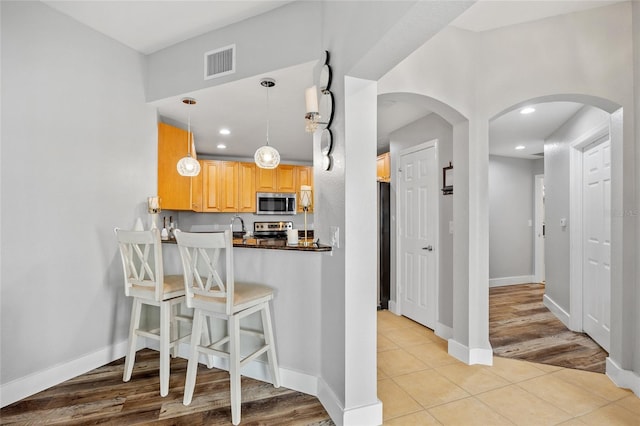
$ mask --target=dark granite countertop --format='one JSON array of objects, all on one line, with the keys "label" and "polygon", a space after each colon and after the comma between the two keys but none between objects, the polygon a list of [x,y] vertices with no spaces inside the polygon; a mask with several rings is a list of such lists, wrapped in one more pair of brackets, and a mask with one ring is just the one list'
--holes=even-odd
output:
[{"label": "dark granite countertop", "polygon": [[[233,246],[239,248],[264,249],[296,251],[321,252],[325,252],[332,251],[332,247],[328,245],[314,243],[310,241],[308,245],[304,245],[302,241],[297,245],[287,245],[286,240],[264,239],[249,238],[244,240],[239,238],[234,238],[233,242]],[[176,240],[170,239],[172,240],[163,240],[162,243],[169,244],[176,244]]]}]

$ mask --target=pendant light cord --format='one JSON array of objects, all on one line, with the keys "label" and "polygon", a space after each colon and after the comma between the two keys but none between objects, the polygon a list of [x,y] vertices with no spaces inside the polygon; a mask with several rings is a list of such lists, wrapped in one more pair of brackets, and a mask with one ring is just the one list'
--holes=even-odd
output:
[{"label": "pendant light cord", "polygon": [[190,123],[190,111],[188,114],[188,152],[187,154],[190,158],[191,156],[190,149],[192,144],[191,140]]},{"label": "pendant light cord", "polygon": [[269,86],[266,87],[267,110],[267,120],[266,139],[266,144],[268,147],[269,143],[269,134],[270,114],[270,110],[269,105],[270,107],[269,98]]}]

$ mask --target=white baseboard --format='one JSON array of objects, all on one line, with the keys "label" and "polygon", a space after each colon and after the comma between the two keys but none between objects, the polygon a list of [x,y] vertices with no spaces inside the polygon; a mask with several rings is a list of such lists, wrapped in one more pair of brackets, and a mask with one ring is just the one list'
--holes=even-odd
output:
[{"label": "white baseboard", "polygon": [[332,389],[328,386],[324,380],[319,379],[318,384],[318,392],[317,397],[333,421],[338,426],[343,426],[343,418],[344,408],[335,394]]},{"label": "white baseboard", "polygon": [[26,376],[1,385],[0,390],[0,406],[3,407],[70,379],[102,366],[125,356],[127,347],[127,342],[126,340],[67,362],[59,364],[41,371],[35,372]]},{"label": "white baseboard", "polygon": [[496,287],[513,285],[531,283],[535,282],[535,275],[525,275],[523,276],[515,276],[511,277],[495,278],[489,279],[489,287]]},{"label": "white baseboard", "polygon": [[453,336],[453,331],[452,327],[447,326],[439,322],[436,322],[435,334],[439,337],[445,340],[450,340]]},{"label": "white baseboard", "polygon": [[[548,308],[567,328],[572,329],[571,325],[570,314],[566,311],[559,305],[552,300],[546,293],[543,297],[543,302],[544,306]],[[572,331],[578,331],[577,329]]]},{"label": "white baseboard", "polygon": [[388,310],[393,313],[397,315],[400,315],[400,313],[398,309],[398,306],[395,301],[391,300],[389,300],[388,305]]},{"label": "white baseboard", "polygon": [[452,338],[448,340],[448,354],[469,365],[480,364],[489,366],[493,365],[493,353],[491,348],[470,348],[458,342]]},{"label": "white baseboard", "polygon": [[381,401],[378,399],[376,403],[347,410],[344,413],[344,417],[343,425],[347,426],[372,425],[383,425],[383,406]]},{"label": "white baseboard", "polygon": [[317,397],[325,409],[336,426],[379,425],[383,424],[382,402],[378,399],[376,403],[347,410],[346,411],[331,388],[321,379],[319,379],[318,393]]},{"label": "white baseboard", "polygon": [[606,359],[606,375],[619,387],[629,389],[637,396],[640,397],[640,376],[632,371],[623,369],[619,366],[608,356]]}]

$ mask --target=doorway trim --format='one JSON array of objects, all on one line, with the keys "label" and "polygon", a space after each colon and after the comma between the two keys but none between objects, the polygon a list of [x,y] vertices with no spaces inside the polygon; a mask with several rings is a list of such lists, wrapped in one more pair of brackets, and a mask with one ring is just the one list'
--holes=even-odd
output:
[{"label": "doorway trim", "polygon": [[582,216],[583,204],[583,148],[606,137],[610,137],[610,120],[606,120],[576,139],[570,143],[570,219],[570,292],[569,327],[572,331],[583,332],[583,220]]},{"label": "doorway trim", "polygon": [[[403,315],[403,309],[402,296],[405,290],[401,282],[401,271],[402,259],[400,229],[403,224],[402,219],[401,198],[398,194],[395,199],[396,209],[395,241],[396,255],[395,282],[396,302],[394,312],[399,315]],[[435,263],[436,267],[435,298],[435,320],[433,326],[434,331],[439,322],[439,310],[440,294],[439,290],[440,282],[440,219],[440,194],[438,192],[435,201],[435,219],[436,226],[435,239]],[[439,166],[439,158],[438,139],[434,139],[403,149],[397,155],[398,159],[405,155],[431,148],[435,149],[435,160],[436,166]],[[401,184],[401,171],[399,164],[395,171],[395,180],[399,188]],[[436,169],[435,189],[439,191],[440,179]],[[397,193],[401,191],[398,187]]]},{"label": "doorway trim", "polygon": [[535,186],[534,187],[534,207],[535,211],[534,236],[534,281],[537,283],[541,283],[545,280],[544,235],[544,228],[545,224],[544,213],[544,174],[536,174],[534,177]]}]

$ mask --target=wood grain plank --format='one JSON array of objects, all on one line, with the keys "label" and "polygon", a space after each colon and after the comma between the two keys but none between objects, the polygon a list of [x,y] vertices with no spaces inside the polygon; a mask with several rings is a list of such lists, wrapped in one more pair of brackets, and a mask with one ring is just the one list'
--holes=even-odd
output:
[{"label": "wood grain plank", "polygon": [[490,288],[490,306],[489,325],[490,341],[495,355],[564,367],[604,373],[607,353],[585,334],[570,331],[543,305],[544,285],[534,283]]},{"label": "wood grain plank", "polygon": [[[115,361],[0,409],[0,424],[30,425],[51,424],[80,425],[129,425],[142,424],[165,425],[227,425],[231,423],[231,416],[228,372],[199,365],[196,386],[192,405],[184,406],[182,402],[187,361],[179,358],[171,359],[170,389],[166,398],[159,395],[159,357],[157,352],[147,349],[137,352],[132,378],[129,382],[122,382],[124,358]],[[242,376],[242,424],[278,425],[334,425],[317,398],[282,387],[276,389],[270,384]]]}]

